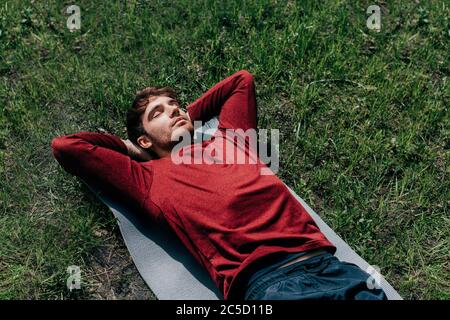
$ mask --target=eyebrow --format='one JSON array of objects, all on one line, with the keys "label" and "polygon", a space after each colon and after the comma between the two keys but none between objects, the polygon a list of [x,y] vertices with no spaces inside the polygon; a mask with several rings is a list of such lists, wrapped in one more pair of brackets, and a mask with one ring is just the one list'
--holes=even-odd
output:
[{"label": "eyebrow", "polygon": [[[156,104],[158,105],[153,106],[149,112],[148,115],[147,119],[150,120],[150,118],[152,114],[155,110],[161,106],[161,104]],[[169,103],[173,102],[177,102],[175,103],[179,104],[178,101],[172,98],[172,99],[169,100]]]}]

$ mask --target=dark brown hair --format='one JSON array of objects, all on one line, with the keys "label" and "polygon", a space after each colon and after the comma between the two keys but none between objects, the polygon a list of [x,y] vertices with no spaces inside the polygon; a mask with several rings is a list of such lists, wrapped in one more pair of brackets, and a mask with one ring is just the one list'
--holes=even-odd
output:
[{"label": "dark brown hair", "polygon": [[145,131],[143,126],[142,117],[148,105],[151,101],[153,97],[162,96],[166,96],[177,100],[176,94],[174,90],[169,87],[165,87],[157,86],[155,87],[148,87],[138,92],[137,93],[134,101],[133,102],[132,107],[128,110],[127,115],[126,123],[128,139],[133,143],[137,144],[137,140],[141,135],[145,135]]}]

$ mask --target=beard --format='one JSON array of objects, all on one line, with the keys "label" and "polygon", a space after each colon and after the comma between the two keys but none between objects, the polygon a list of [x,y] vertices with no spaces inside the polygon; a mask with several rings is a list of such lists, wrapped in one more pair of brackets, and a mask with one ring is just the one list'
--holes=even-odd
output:
[{"label": "beard", "polygon": [[173,148],[179,144],[182,146],[187,145],[192,143],[192,139],[194,132],[194,127],[190,124],[187,124],[175,127],[170,130],[162,132],[154,133],[147,132],[148,137],[152,143],[151,151],[158,154],[162,151],[167,152],[171,152]]},{"label": "beard", "polygon": [[193,133],[194,131],[192,126],[182,126],[175,128],[172,132],[170,140],[171,140],[170,148],[172,148],[178,144],[181,144],[181,146],[187,145],[191,143],[192,141]]}]

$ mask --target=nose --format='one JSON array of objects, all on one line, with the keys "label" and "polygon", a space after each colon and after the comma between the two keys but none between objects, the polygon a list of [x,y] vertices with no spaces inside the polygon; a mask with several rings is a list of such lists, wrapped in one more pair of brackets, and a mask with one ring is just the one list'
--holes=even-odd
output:
[{"label": "nose", "polygon": [[180,110],[179,110],[178,106],[174,105],[176,106],[170,106],[172,107],[169,112],[171,118],[172,118],[179,115],[180,114]]}]

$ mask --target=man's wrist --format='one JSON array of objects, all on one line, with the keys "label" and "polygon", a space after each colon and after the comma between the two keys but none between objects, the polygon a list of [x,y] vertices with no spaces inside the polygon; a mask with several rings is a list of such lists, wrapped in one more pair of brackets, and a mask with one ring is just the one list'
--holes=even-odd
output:
[{"label": "man's wrist", "polygon": [[121,140],[125,145],[127,149],[127,150],[128,155],[130,150],[129,145],[130,141],[127,139],[128,140],[122,139]]},{"label": "man's wrist", "polygon": [[136,145],[128,139],[126,140],[120,139],[123,141],[127,148],[127,152],[130,157],[136,160],[143,161],[147,161],[152,159],[152,158],[149,153],[145,150]]}]

